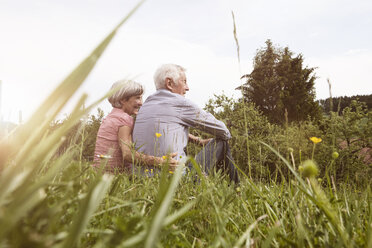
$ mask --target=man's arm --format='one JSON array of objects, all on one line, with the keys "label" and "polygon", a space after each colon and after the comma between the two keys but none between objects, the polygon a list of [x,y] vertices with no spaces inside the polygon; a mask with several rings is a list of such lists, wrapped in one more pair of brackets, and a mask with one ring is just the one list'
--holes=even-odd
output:
[{"label": "man's arm", "polygon": [[217,139],[227,140],[231,138],[231,135],[225,124],[221,121],[216,119],[212,114],[208,113],[193,103],[189,100],[185,99],[185,101],[181,113],[181,118],[184,123],[188,126],[193,127],[210,134],[214,135]]},{"label": "man's arm", "polygon": [[188,140],[193,143],[203,146],[207,144],[208,143],[213,139],[211,138],[207,139],[203,139],[200,137],[195,136],[191,134],[188,135]]}]

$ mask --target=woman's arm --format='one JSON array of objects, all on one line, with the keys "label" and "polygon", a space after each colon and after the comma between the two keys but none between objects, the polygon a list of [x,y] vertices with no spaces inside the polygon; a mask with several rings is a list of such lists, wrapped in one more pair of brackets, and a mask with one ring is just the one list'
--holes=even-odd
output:
[{"label": "woman's arm", "polygon": [[141,153],[132,148],[132,128],[127,126],[123,126],[119,128],[118,137],[124,161],[131,163],[133,162],[133,159],[138,162],[140,162],[146,165],[151,166],[158,166],[163,164],[167,162],[169,162],[170,167],[173,169],[178,165],[178,161],[172,158],[176,156],[176,153],[170,154],[170,157],[166,159],[160,158],[162,157],[157,157]]}]

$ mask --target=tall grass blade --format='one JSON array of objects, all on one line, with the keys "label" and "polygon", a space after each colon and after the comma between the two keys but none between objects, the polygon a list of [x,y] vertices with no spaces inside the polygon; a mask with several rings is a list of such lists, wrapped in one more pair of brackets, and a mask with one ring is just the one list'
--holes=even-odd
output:
[{"label": "tall grass blade", "polygon": [[[66,166],[71,159],[71,153],[67,152],[55,161],[45,174],[36,179],[34,178],[30,178],[31,173],[31,169],[29,168],[24,169],[21,173],[15,175],[17,176],[9,181],[11,186],[5,190],[9,191],[2,195],[6,197],[1,200],[0,209],[2,206],[2,214],[0,218],[1,226],[5,226],[8,228],[0,228],[0,240],[9,232],[11,231],[18,221],[22,218],[35,206],[44,199],[45,194],[43,188],[52,181],[55,176]],[[7,172],[12,170],[12,167],[8,167],[3,175],[6,177],[10,176]]]},{"label": "tall grass blade", "polygon": [[90,218],[96,210],[104,197],[110,186],[112,181],[113,177],[112,175],[104,174],[101,179],[96,181],[91,187],[86,196],[85,199],[82,200],[81,205],[72,225],[68,236],[61,246],[67,248],[73,247],[78,241],[81,235],[89,222]]},{"label": "tall grass blade", "polygon": [[[12,151],[8,156],[18,152],[17,148],[21,146],[24,148],[22,153],[18,155],[19,161],[26,157],[35,144],[40,141],[40,139],[46,131],[50,122],[54,119],[68,101],[81,85],[94,67],[96,63],[111,41],[115,35],[117,31],[140,6],[145,1],[143,0],[138,3],[135,7],[93,51],[88,57],[84,60],[69,74],[40,106],[24,126],[23,124],[15,134],[15,139],[12,141],[16,144],[11,145]],[[34,139],[30,139],[29,134],[33,134]],[[0,162],[8,160],[3,158]],[[26,147],[25,145],[26,141],[28,141]],[[4,166],[0,163],[0,167]]]},{"label": "tall grass blade", "polygon": [[[243,83],[240,84],[242,85],[236,89],[238,89],[240,88],[243,99],[243,107],[244,123],[247,151],[248,164],[248,168],[249,178],[252,179],[251,169],[250,150],[249,138],[248,129],[248,123],[246,113],[246,100],[244,96],[244,87]],[[234,13],[232,10],[233,26],[233,31],[234,39],[236,44],[237,50],[238,63],[239,67],[239,72],[241,76],[242,72],[241,74],[240,54],[240,48],[237,36],[236,26]],[[243,76],[239,79],[242,80]]]},{"label": "tall grass blade", "polygon": [[[2,140],[0,146],[7,149],[6,153],[1,152],[0,164],[0,168],[4,168],[0,176],[0,221],[2,228],[0,228],[0,241],[8,232],[12,231],[12,227],[33,208],[40,202],[44,200],[45,196],[43,189],[57,174],[62,166],[61,160],[54,161],[49,167],[48,171],[44,176],[42,175],[43,167],[49,162],[61,142],[61,139],[82,116],[90,111],[93,106],[104,99],[103,98],[91,105],[91,108],[86,108],[82,107],[87,96],[83,95],[73,111],[70,120],[66,122],[52,134],[46,135],[50,123],[56,116],[84,81],[94,67],[97,61],[105,50],[120,27],[135,11],[144,1],[141,1],[115,28],[80,65],[70,73],[41,105],[32,116],[28,122],[18,128],[14,133],[12,137]],[[106,179],[102,182],[99,182],[91,191],[86,200],[84,212],[79,215],[79,221],[74,223],[73,234],[70,234],[64,244],[68,246],[75,243],[89,219],[88,218],[99,203],[99,198],[102,198],[107,189],[110,180]],[[90,196],[94,199],[92,203]]]},{"label": "tall grass blade", "polygon": [[175,192],[179,182],[182,176],[183,166],[179,166],[175,171],[172,177],[171,181],[165,194],[163,198],[164,199],[158,199],[160,200],[160,204],[156,212],[152,221],[151,222],[146,239],[145,244],[145,248],[149,248],[155,246],[159,237],[158,237],[160,233],[162,227],[169,207],[172,201],[173,196]]},{"label": "tall grass blade", "polygon": [[198,178],[198,180],[200,180],[203,186],[204,188],[206,184],[206,178],[202,171],[201,167],[199,165],[193,157],[189,156],[187,158],[190,162],[195,170]]},{"label": "tall grass blade", "polygon": [[305,182],[304,181],[293,168],[287,160],[277,151],[269,145],[264,142],[260,141],[259,142],[261,143],[271,150],[274,153],[280,158],[292,173],[303,188],[303,189],[307,189],[308,188]]},{"label": "tall grass blade", "polygon": [[185,216],[194,205],[195,205],[196,201],[193,201],[189,202],[184,206],[180,209],[174,213],[166,217],[164,221],[163,225],[166,226],[170,225],[174,223],[179,219]]},{"label": "tall grass blade", "polygon": [[[369,212],[368,210],[369,218],[367,229],[367,246],[368,248],[372,248],[372,201],[368,201],[368,206]],[[368,199],[371,199],[371,190],[369,186],[368,189],[368,196],[367,194]]]},{"label": "tall grass blade", "polygon": [[340,237],[346,248],[347,247],[352,247],[352,241],[349,236],[345,229],[340,220],[337,216],[337,213],[329,201],[324,192],[320,187],[317,182],[315,178],[310,178],[310,183],[312,187],[314,194],[314,198],[310,198],[317,207],[325,214],[327,218],[338,233]]},{"label": "tall grass blade", "polygon": [[[196,201],[191,201],[181,208],[181,209],[170,215],[165,218],[164,222],[162,227],[164,227],[172,224],[181,218],[188,214],[189,210],[194,206],[195,202]],[[122,242],[119,247],[132,247],[137,245],[142,242],[145,239],[147,230],[143,230],[136,235],[131,237],[128,239]]]},{"label": "tall grass blade", "polygon": [[26,216],[30,209],[34,207],[43,200],[45,199],[46,195],[44,191],[45,190],[40,189],[39,190],[28,195],[27,198],[22,198],[18,205],[12,204],[7,209],[6,214],[1,217],[0,220],[1,227],[0,230],[0,240],[2,240],[5,235],[12,230],[12,229],[15,225],[22,217]]},{"label": "tall grass blade", "polygon": [[[87,108],[82,111],[80,107],[83,105],[84,99],[87,97],[83,95],[80,101],[79,101],[71,115],[71,118],[51,134],[33,147],[32,153],[22,160],[18,161],[16,159],[17,166],[8,166],[0,176],[0,206],[3,206],[3,200],[13,191],[22,184],[15,182],[19,182],[20,175],[24,175],[23,184],[32,184],[33,179],[47,162],[46,159],[51,158],[63,140],[61,138],[78,121],[81,115],[88,112],[97,104],[104,99],[104,97],[97,101]],[[21,192],[25,193],[25,190],[19,190]],[[25,186],[26,190],[30,186]]]},{"label": "tall grass blade", "polygon": [[241,74],[240,63],[240,48],[237,36],[236,25],[234,12],[232,10],[233,26],[233,32],[234,38],[236,45],[237,50],[237,54],[239,66],[239,71]]},{"label": "tall grass blade", "polygon": [[289,170],[293,173],[297,180],[301,184],[302,188],[300,188],[311,201],[323,212],[332,225],[338,232],[342,241],[346,247],[352,247],[351,241],[348,234],[345,230],[337,216],[336,212],[333,208],[327,197],[314,178],[310,178],[310,182],[313,192],[309,191],[307,186],[300,176],[295,172],[293,168],[290,164],[280,153],[264,142],[260,141],[260,142],[276,154],[287,166]]},{"label": "tall grass blade", "polygon": [[250,225],[241,237],[240,237],[236,243],[235,242],[234,248],[238,248],[243,246],[244,242],[246,243],[245,246],[246,247],[251,247],[252,244],[253,246],[253,242],[251,240],[251,236],[250,236],[253,229],[255,228],[259,221],[266,218],[267,216],[268,215],[265,215],[261,216],[255,221]]}]

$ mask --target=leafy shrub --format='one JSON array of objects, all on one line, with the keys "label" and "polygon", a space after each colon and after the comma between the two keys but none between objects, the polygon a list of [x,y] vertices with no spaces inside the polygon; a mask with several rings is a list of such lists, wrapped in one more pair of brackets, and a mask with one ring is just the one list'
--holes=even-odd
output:
[{"label": "leafy shrub", "polygon": [[[95,145],[97,133],[103,119],[104,113],[102,109],[98,108],[96,115],[92,114],[87,117],[82,119],[76,124],[72,127],[70,131],[66,134],[63,142],[59,147],[56,155],[59,156],[64,153],[72,146],[79,146],[80,151],[77,155],[76,160],[92,161],[94,155]],[[53,122],[50,126],[50,132],[52,132],[60,126],[69,121],[70,117],[68,115],[65,119]]]},{"label": "leafy shrub", "polygon": [[323,132],[323,136],[328,146],[328,150],[318,151],[323,154],[319,156],[330,163],[332,151],[338,151],[340,156],[336,159],[330,170],[336,181],[347,181],[361,185],[366,185],[372,176],[372,158],[372,111],[368,111],[365,103],[353,100],[350,105],[342,110],[342,115],[338,115],[334,112],[331,113],[330,117],[324,118],[320,126]]},{"label": "leafy shrub", "polygon": [[[224,95],[216,96],[205,105],[206,111],[212,113],[216,118],[225,122],[232,135],[230,143],[236,164],[253,179],[261,181],[280,180],[286,180],[291,177],[287,167],[282,164],[274,154],[262,146],[261,141],[269,144],[282,154],[286,159],[298,165],[303,161],[310,158],[316,160],[319,166],[321,177],[326,177],[326,172],[330,174],[336,183],[345,182],[361,186],[365,185],[372,176],[370,162],[365,159],[371,151],[372,123],[371,112],[367,111],[365,104],[353,101],[351,105],[343,110],[342,116],[337,116],[334,112],[331,117],[325,116],[322,120],[315,122],[310,120],[299,122],[294,122],[281,126],[270,124],[266,117],[250,103],[245,103],[240,100],[235,100]],[[315,146],[315,150],[309,137],[319,137],[323,140]],[[190,144],[189,151],[192,155],[200,149]],[[331,156],[334,151],[339,152],[339,158],[335,159]]]}]

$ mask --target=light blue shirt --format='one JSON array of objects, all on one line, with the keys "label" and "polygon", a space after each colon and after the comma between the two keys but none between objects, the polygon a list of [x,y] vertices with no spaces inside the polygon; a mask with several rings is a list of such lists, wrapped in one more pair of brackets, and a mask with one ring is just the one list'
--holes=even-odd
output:
[{"label": "light blue shirt", "polygon": [[[185,157],[184,149],[187,145],[188,140],[189,126],[213,135],[218,139],[227,140],[231,138],[230,132],[222,121],[217,120],[214,116],[200,108],[192,102],[181,95],[173,93],[164,89],[156,91],[153,95],[148,97],[140,109],[135,121],[133,133],[133,140],[139,152],[150,155],[158,156],[162,156],[167,154],[176,152],[178,156],[174,159],[180,160],[180,156]],[[162,134],[160,137],[156,137],[156,133]]]}]

